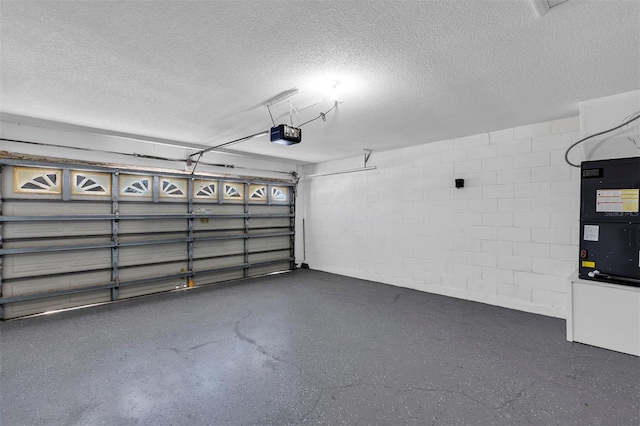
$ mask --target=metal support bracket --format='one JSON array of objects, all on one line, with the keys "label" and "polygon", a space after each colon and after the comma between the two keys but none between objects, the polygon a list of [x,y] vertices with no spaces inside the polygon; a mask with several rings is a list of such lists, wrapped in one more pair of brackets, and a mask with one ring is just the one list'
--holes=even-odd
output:
[{"label": "metal support bracket", "polygon": [[69,201],[70,199],[71,187],[71,177],[70,170],[66,168],[62,170],[62,197],[63,201]]},{"label": "metal support bracket", "polygon": [[364,153],[364,166],[366,169],[368,161],[373,151],[369,149],[363,149]]},{"label": "metal support bracket", "polygon": [[290,257],[293,259],[290,263],[290,269],[295,270],[296,263],[295,262],[295,202],[297,194],[297,185],[295,185],[290,187],[289,202],[289,210],[291,215],[290,220],[290,232],[292,233],[290,236]]},{"label": "metal support bracket", "polygon": [[154,204],[159,202],[159,176],[154,174],[153,179],[153,184],[152,188],[153,200]]},{"label": "metal support bracket", "polygon": [[[249,184],[245,182],[244,185],[244,195],[245,193],[244,202],[244,212],[247,216],[244,219],[244,231],[245,235],[249,235],[249,216],[248,218],[249,208],[248,200],[249,194]],[[244,238],[244,263],[247,264],[249,263],[249,243],[248,238]],[[244,278],[248,277],[249,270],[248,267],[244,269]]]},{"label": "metal support bracket", "polygon": [[[191,178],[189,182],[187,191],[188,199],[188,212],[191,216],[188,220],[188,236],[190,240],[187,244],[187,248],[188,262],[187,268],[193,275],[194,271],[194,245],[193,241],[194,237],[194,219],[193,215],[194,211],[194,183],[195,179]],[[194,278],[190,277],[188,283],[190,288],[193,284],[193,279]]]},{"label": "metal support bracket", "polygon": [[[0,163],[0,217],[2,214],[2,198],[3,178],[2,180],[3,172],[3,167]],[[3,267],[3,257],[4,256],[0,255],[0,298],[2,298],[3,293],[2,289]],[[2,227],[2,223],[0,221],[0,249],[2,249],[3,242],[2,239],[2,235],[3,231]],[[0,305],[0,320],[4,318],[3,305]]]},{"label": "metal support bracket", "polygon": [[[117,218],[112,220],[112,241],[115,245],[111,251],[111,264],[112,268],[111,279],[115,286],[111,288],[111,300],[114,301],[118,299],[119,275],[119,221]],[[112,214],[119,215],[119,205],[118,201],[119,187],[119,172],[115,171],[111,176],[112,182]]]}]

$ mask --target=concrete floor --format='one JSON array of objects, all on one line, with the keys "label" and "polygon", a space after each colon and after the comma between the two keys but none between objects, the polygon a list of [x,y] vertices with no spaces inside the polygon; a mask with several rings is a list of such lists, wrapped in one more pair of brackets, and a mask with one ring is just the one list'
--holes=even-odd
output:
[{"label": "concrete floor", "polygon": [[1,323],[1,425],[28,424],[187,424],[378,424],[387,425],[414,424],[639,424],[640,358],[565,341],[565,321],[309,270],[299,270],[292,273],[221,286],[157,295],[108,305]]}]

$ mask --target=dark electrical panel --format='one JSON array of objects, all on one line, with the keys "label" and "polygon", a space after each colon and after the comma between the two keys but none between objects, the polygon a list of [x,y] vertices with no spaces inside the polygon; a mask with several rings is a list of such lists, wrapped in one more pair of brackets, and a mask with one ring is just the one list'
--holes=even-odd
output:
[{"label": "dark electrical panel", "polygon": [[639,205],[640,193],[640,157],[631,158],[591,161],[583,162],[581,166],[581,186],[579,278],[615,283],[640,287],[640,210]]}]

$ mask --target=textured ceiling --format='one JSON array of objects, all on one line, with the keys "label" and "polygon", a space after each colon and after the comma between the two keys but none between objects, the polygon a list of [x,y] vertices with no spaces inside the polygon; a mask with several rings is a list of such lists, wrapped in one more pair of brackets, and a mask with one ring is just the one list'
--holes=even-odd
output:
[{"label": "textured ceiling", "polygon": [[341,103],[325,117],[303,126],[303,143],[289,148],[269,143],[267,135],[234,145],[231,149],[305,162],[314,162],[362,154],[362,149],[384,150],[570,116],[578,113],[578,102],[640,88],[640,1],[567,1],[538,19],[529,1],[193,1],[58,1],[44,2],[0,0],[0,111],[7,117],[23,116],[190,144],[212,146],[268,129],[272,124],[264,101],[295,86],[300,92],[272,108],[277,123],[290,121],[291,105],[299,110],[291,116],[294,125],[310,120],[333,106],[325,91],[329,81],[340,80]]}]

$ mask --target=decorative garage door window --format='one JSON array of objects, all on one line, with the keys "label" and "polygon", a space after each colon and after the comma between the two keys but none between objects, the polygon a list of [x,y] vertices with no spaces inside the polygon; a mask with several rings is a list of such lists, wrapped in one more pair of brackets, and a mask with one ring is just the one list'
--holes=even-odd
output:
[{"label": "decorative garage door window", "polygon": [[236,182],[224,182],[223,185],[224,188],[223,197],[224,200],[237,201],[244,201],[244,184]]},{"label": "decorative garage door window", "polygon": [[217,200],[219,195],[218,189],[219,181],[199,180],[194,180],[194,189],[193,193],[195,198],[200,198]]},{"label": "decorative garage door window", "polygon": [[152,184],[153,180],[151,176],[131,175],[121,174],[119,178],[120,195],[126,196],[147,197],[152,197]]},{"label": "decorative garage door window", "polygon": [[268,193],[266,185],[256,184],[250,184],[249,187],[249,200],[253,202],[266,202]]},{"label": "decorative garage door window", "polygon": [[71,192],[75,195],[82,195],[111,196],[111,175],[106,173],[93,172],[87,171],[71,171]]},{"label": "decorative garage door window", "polygon": [[271,203],[287,203],[289,200],[289,188],[284,186],[271,186]]},{"label": "decorative garage door window", "polygon": [[57,194],[61,194],[61,169],[55,169],[27,168],[17,166],[14,170],[14,191],[17,193],[30,193]]},{"label": "decorative garage door window", "polygon": [[160,188],[160,196],[170,198],[187,198],[187,181],[183,179],[165,178],[161,177],[159,180]]}]

